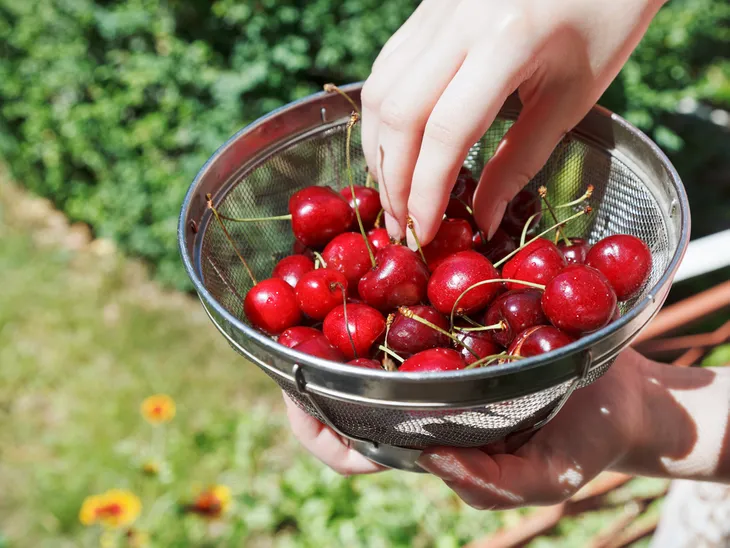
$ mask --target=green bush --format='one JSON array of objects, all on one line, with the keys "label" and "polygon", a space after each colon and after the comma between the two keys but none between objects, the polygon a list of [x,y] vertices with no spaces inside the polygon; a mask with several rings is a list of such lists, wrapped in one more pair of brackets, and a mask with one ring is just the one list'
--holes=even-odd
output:
[{"label": "green bush", "polygon": [[[273,108],[317,90],[328,80],[341,83],[363,79],[380,47],[418,3],[413,0],[260,0],[252,3],[233,0],[97,0],[0,0],[0,153],[20,182],[39,194],[49,197],[73,219],[89,223],[98,235],[115,239],[124,249],[156,265],[159,280],[180,287],[188,287],[177,253],[175,231],[180,203],[191,179],[210,154],[237,129]],[[675,156],[685,178],[693,178],[719,157],[719,148],[689,140],[696,127],[673,114],[678,100],[687,95],[717,106],[730,105],[730,7],[725,0],[675,0],[666,6],[629,64],[604,98],[604,104],[628,116]],[[727,146],[727,135],[714,140]]]}]

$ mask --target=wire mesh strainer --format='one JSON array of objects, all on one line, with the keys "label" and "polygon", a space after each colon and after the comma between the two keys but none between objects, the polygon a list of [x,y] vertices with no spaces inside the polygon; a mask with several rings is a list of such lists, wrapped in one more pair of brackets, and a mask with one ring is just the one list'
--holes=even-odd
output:
[{"label": "wire mesh strainer", "polygon": [[[613,233],[629,233],[644,239],[653,253],[652,275],[637,297],[623,305],[622,318],[601,330],[550,354],[481,369],[428,374],[383,372],[332,363],[285,348],[247,325],[241,303],[251,283],[235,253],[204,205],[207,192],[222,213],[236,218],[287,214],[288,197],[295,191],[311,184],[345,187],[345,128],[352,107],[340,95],[320,93],[283,107],[242,130],[217,151],[199,172],[185,199],[180,218],[179,241],[185,267],[211,320],[234,349],[264,370],[306,411],[329,425],[370,458],[389,467],[418,471],[414,462],[423,447],[438,445],[479,447],[519,430],[539,427],[551,419],[573,390],[599,378],[663,304],[689,239],[689,211],[684,189],[674,168],[654,143],[618,116],[595,107],[562,142],[530,186],[547,185],[554,203],[564,203],[581,195],[589,183],[595,188],[591,203],[595,213],[568,226],[568,235],[585,237],[592,242]],[[227,223],[228,229],[260,280],[269,276],[276,261],[290,253],[293,239],[289,222]],[[469,153],[464,164],[478,174],[521,109],[514,95],[504,105],[497,120]],[[358,129],[353,134],[353,169],[361,185],[366,179]],[[359,101],[360,84],[343,88],[355,101]]]}]

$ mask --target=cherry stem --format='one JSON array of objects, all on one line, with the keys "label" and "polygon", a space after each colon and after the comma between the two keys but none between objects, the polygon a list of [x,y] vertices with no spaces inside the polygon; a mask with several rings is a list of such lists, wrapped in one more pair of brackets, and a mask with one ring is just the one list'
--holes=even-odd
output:
[{"label": "cherry stem", "polygon": [[358,106],[348,94],[343,91],[333,83],[326,83],[323,87],[324,91],[328,93],[337,93],[341,96],[348,101],[353,108],[356,113],[360,116],[360,112]]},{"label": "cherry stem", "polygon": [[462,332],[474,332],[503,330],[507,329],[504,321],[501,321],[496,324],[485,326],[477,326],[469,328],[457,327],[455,329]]},{"label": "cherry stem", "polygon": [[399,312],[405,317],[427,326],[441,334],[446,336],[456,344],[461,345],[475,357],[479,360],[479,356],[472,348],[462,341],[458,339],[458,337],[434,324],[428,320],[417,315],[413,311],[406,307],[399,307]]},{"label": "cherry stem", "polygon": [[540,233],[495,263],[493,265],[496,269],[503,264],[524,248],[556,228],[559,225],[564,225],[573,220],[581,216],[592,213],[592,209],[590,206],[586,206],[583,210],[577,213],[554,226],[551,227]]},{"label": "cherry stem", "polygon": [[220,218],[226,220],[233,222],[251,222],[274,221],[285,220],[289,221],[293,218],[291,214],[285,214],[287,215],[272,216],[268,217],[246,218],[238,218],[221,215],[220,214]]},{"label": "cherry stem", "polygon": [[466,315],[461,315],[460,318],[464,320],[468,323],[475,327],[483,327],[483,326]]},{"label": "cherry stem", "polygon": [[373,188],[374,186],[374,182],[373,178],[371,174],[368,169],[366,176],[365,187],[368,188]]},{"label": "cherry stem", "polygon": [[351,157],[350,153],[352,128],[358,120],[358,113],[353,111],[347,124],[346,143],[346,165],[349,181],[349,186],[351,193],[354,208],[359,228],[367,248],[371,263],[373,269],[377,267],[375,257],[366,233],[364,227],[360,213],[356,197],[351,165]]},{"label": "cherry stem", "polygon": [[338,282],[330,284],[330,290],[336,287],[342,291],[343,301],[343,314],[345,323],[345,327],[353,352],[355,359],[359,358],[354,341],[353,337],[350,331],[350,329],[347,312],[347,301],[346,290],[342,283]]},{"label": "cherry stem", "polygon": [[492,361],[500,359],[505,359],[516,360],[523,359],[522,356],[518,356],[510,355],[506,353],[502,353],[498,354],[490,355],[482,358],[465,367],[465,369],[475,369],[487,364]]},{"label": "cherry stem", "polygon": [[396,353],[388,348],[382,345],[379,345],[379,349],[389,356],[397,360],[402,364],[405,360]]},{"label": "cherry stem", "polygon": [[524,246],[525,245],[525,241],[529,228],[533,221],[540,213],[536,213],[531,216],[528,219],[523,228],[520,239],[520,246]]},{"label": "cherry stem", "polygon": [[465,202],[460,198],[452,195],[452,197],[462,204],[462,205],[470,215],[473,215],[473,211],[471,207]]},{"label": "cherry stem", "polygon": [[385,334],[384,345],[387,349],[388,343],[388,338],[390,329],[393,322],[395,318],[395,313],[391,313],[387,316],[386,321],[386,329]]},{"label": "cherry stem", "polygon": [[[323,268],[327,268],[327,264],[324,259],[320,253],[316,251],[312,251],[313,255],[315,256],[316,262],[316,263],[320,264]],[[315,264],[315,269],[317,269],[317,264]]]},{"label": "cherry stem", "polygon": [[418,237],[416,232],[412,218],[409,216],[407,219],[407,225],[410,230],[416,244],[419,253],[424,263],[427,263],[427,261],[424,254]]},{"label": "cherry stem", "polygon": [[[547,197],[547,188],[544,186],[539,186],[538,193],[540,197],[549,211],[555,223],[560,223]],[[562,237],[568,247],[572,246],[572,243],[560,226],[556,230],[556,240],[560,237]]]},{"label": "cherry stem", "polygon": [[374,225],[375,228],[380,228],[381,224],[381,221],[384,213],[384,209],[381,208],[376,218]]},{"label": "cherry stem", "polygon": [[520,280],[501,278],[492,278],[494,279],[483,280],[472,285],[462,292],[455,301],[450,314],[450,330],[454,331],[454,318],[458,303],[467,293],[476,288],[485,285],[493,283],[499,283],[503,282],[520,284],[535,288],[544,291],[546,286],[531,282]]},{"label": "cherry stem", "polygon": [[592,192],[593,194],[594,189],[593,185],[588,185],[588,186],[584,194],[575,200],[567,203],[556,206],[555,205],[553,209],[557,210],[576,206],[581,204],[592,197]]},{"label": "cherry stem", "polygon": [[213,206],[211,194],[207,194],[206,197],[207,208],[211,210],[229,242],[246,270],[254,286],[258,283],[256,278],[247,262],[239,251],[233,240],[233,239],[222,221],[217,209]]}]

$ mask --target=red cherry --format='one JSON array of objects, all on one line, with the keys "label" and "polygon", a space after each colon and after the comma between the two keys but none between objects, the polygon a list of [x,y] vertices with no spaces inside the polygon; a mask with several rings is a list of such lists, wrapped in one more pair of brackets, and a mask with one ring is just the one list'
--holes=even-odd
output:
[{"label": "red cherry", "polygon": [[291,221],[293,234],[301,243],[308,247],[322,247],[335,236],[349,229],[355,213],[342,196],[329,187],[310,186],[298,191],[291,196],[289,202],[289,211],[292,217]]},{"label": "red cherry", "polygon": [[580,334],[597,330],[608,324],[614,312],[617,302],[616,295],[607,279],[600,271],[585,265],[572,265],[565,268],[547,284],[542,297],[542,306],[546,315],[554,326],[570,334]]},{"label": "red cherry", "polygon": [[301,313],[297,305],[297,301],[294,290],[287,282],[279,278],[269,278],[258,283],[248,292],[244,299],[244,313],[252,325],[270,335],[280,334],[288,328],[299,324],[302,319]]},{"label": "red cherry", "polygon": [[[504,265],[502,272],[504,278],[522,280],[543,285],[548,282],[566,266],[566,260],[555,244],[541,237],[524,247]],[[508,289],[523,289],[527,286],[514,283],[506,283]]]},{"label": "red cherry", "polygon": [[401,245],[390,245],[378,252],[376,256],[377,267],[371,270],[362,277],[358,285],[358,292],[363,301],[369,305],[385,312],[401,306],[411,306],[420,303],[425,300],[429,274],[428,269],[418,254]]},{"label": "red cherry", "polygon": [[295,239],[292,245],[292,255],[304,255],[310,259],[314,260],[314,255],[311,249],[310,249],[300,242]]},{"label": "red cherry", "polygon": [[590,244],[585,239],[579,238],[569,238],[572,244],[571,247],[567,245],[564,240],[560,240],[557,245],[558,249],[562,252],[567,264],[584,264],[588,253],[591,248]]},{"label": "red cherry", "polygon": [[326,337],[323,335],[305,341],[294,347],[293,349],[309,355],[336,362],[344,362],[346,359],[344,355],[328,341]]},{"label": "red cherry", "polygon": [[[456,301],[463,292],[476,283],[490,279],[499,278],[499,274],[490,261],[480,254],[474,251],[464,251],[447,257],[434,271],[428,284],[428,297],[432,304],[439,312],[450,315]],[[475,288],[471,290],[459,300],[457,307],[459,312],[466,314],[476,312],[486,307],[498,292],[501,284],[495,283],[490,283]]]},{"label": "red cherry", "polygon": [[525,189],[521,191],[508,203],[500,227],[513,237],[518,238],[521,236],[525,225],[531,216],[536,215],[530,226],[528,233],[532,232],[537,226],[542,216],[541,213],[542,205],[539,196],[529,190]]},{"label": "red cherry", "polygon": [[464,369],[465,364],[459,353],[452,349],[440,348],[436,348],[420,352],[409,358],[401,364],[398,370],[401,372],[434,372]]},{"label": "red cherry", "polygon": [[477,186],[477,182],[468,169],[463,168],[460,172],[450,194],[450,198],[445,213],[448,218],[466,219],[474,229],[476,227],[473,216],[469,211],[473,206],[473,198],[475,190]]},{"label": "red cherry", "polygon": [[311,327],[301,326],[294,326],[284,331],[278,338],[278,343],[289,348],[293,348],[302,343],[313,338],[325,336],[320,330]]},{"label": "red cherry", "polygon": [[[415,320],[404,316],[399,311],[395,316],[388,333],[387,342],[389,347],[401,356],[409,356],[430,348],[443,347],[448,347],[450,342],[448,337],[428,326]],[[447,331],[450,327],[447,319],[433,307],[420,305],[410,307],[410,311],[417,316],[426,320]]]},{"label": "red cherry", "polygon": [[459,252],[472,249],[472,239],[473,233],[469,222],[463,219],[445,219],[441,224],[433,240],[427,245],[422,248],[429,270],[432,272],[449,256]]},{"label": "red cherry", "polygon": [[[469,346],[479,357],[479,359],[500,353],[503,350],[491,339],[490,332],[466,332],[456,331],[456,338]],[[472,353],[460,344],[457,349],[467,366],[478,360]]]},{"label": "red cherry", "polygon": [[367,247],[362,235],[354,232],[346,232],[337,236],[327,244],[322,254],[328,269],[336,270],[343,273],[348,282],[348,286],[351,292],[356,291],[359,280],[372,267]]},{"label": "red cherry", "polygon": [[347,311],[348,325],[345,324],[345,312],[343,304],[335,308],[326,317],[323,324],[323,331],[328,340],[350,360],[355,358],[368,356],[373,345],[382,339],[386,325],[385,319],[380,312],[369,306],[361,304],[347,305]]},{"label": "red cherry", "polygon": [[391,244],[387,229],[383,228],[374,228],[367,233],[368,239],[372,247],[377,251],[382,249],[386,247]]},{"label": "red cherry", "polygon": [[507,353],[513,356],[529,357],[549,352],[574,342],[574,338],[553,326],[535,326],[527,329],[516,336]]},{"label": "red cherry", "polygon": [[[367,230],[373,226],[381,209],[381,205],[379,193],[376,189],[360,186],[354,186],[355,194],[360,215],[365,229]],[[350,187],[341,189],[340,193],[354,211],[354,204]],[[358,225],[356,217],[355,217],[350,227],[351,230],[358,230]]]},{"label": "red cherry", "polygon": [[348,365],[351,365],[369,369],[383,370],[382,365],[376,360],[368,358],[358,358],[347,362]]},{"label": "red cherry", "polygon": [[277,263],[272,272],[272,277],[277,278],[282,278],[294,288],[305,273],[314,270],[314,262],[309,258],[304,255],[291,255],[282,259]]},{"label": "red cherry", "polygon": [[482,231],[475,231],[472,240],[474,249],[487,257],[493,263],[499,261],[517,248],[517,245],[513,238],[499,227],[495,232],[491,240],[486,243],[482,237]]},{"label": "red cherry", "polygon": [[341,272],[327,268],[310,271],[303,275],[296,289],[296,300],[301,311],[309,317],[318,320],[323,320],[331,310],[343,302],[343,294],[342,287],[347,288],[347,280]]},{"label": "red cherry", "polygon": [[542,292],[535,289],[526,289],[522,290],[513,290],[498,296],[488,309],[484,317],[484,325],[495,325],[502,321],[506,329],[486,331],[496,343],[505,347],[509,346],[517,334],[530,327],[548,324],[548,320],[543,312],[541,304]]},{"label": "red cherry", "polygon": [[615,291],[619,301],[625,301],[636,295],[650,276],[652,264],[652,257],[648,246],[640,239],[630,235],[621,234],[607,237],[596,243],[589,252],[586,258],[586,264],[595,268],[602,272],[606,277]]}]

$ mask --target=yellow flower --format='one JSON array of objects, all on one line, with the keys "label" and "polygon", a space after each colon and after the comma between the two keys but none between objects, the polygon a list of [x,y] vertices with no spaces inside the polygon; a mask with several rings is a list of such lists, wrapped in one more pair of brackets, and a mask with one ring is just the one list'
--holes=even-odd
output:
[{"label": "yellow flower", "polygon": [[151,424],[157,424],[169,422],[174,418],[176,410],[175,402],[172,398],[164,394],[157,394],[147,398],[142,402],[141,409],[142,416]]},{"label": "yellow flower", "polygon": [[78,517],[83,525],[91,525],[99,523],[111,528],[116,528],[128,525],[134,522],[141,512],[141,500],[131,492],[124,490],[114,489],[101,494],[88,497],[84,500]]},{"label": "yellow flower", "polygon": [[221,485],[216,485],[199,493],[193,504],[187,505],[184,511],[199,515],[208,519],[218,519],[229,510],[231,502],[231,495],[230,490],[227,486]]}]

